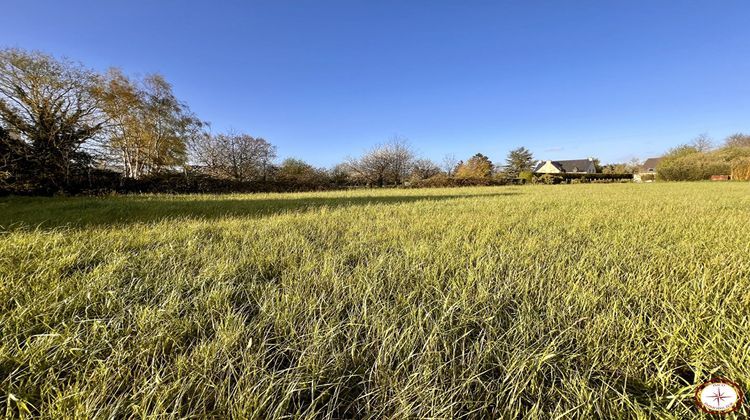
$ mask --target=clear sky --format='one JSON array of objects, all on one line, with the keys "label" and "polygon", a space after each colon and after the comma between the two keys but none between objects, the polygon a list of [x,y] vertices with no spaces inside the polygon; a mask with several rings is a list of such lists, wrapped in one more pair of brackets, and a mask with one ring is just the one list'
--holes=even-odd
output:
[{"label": "clear sky", "polygon": [[523,145],[531,149],[537,158],[556,159],[598,157],[607,162],[653,156],[705,132],[717,139],[738,131],[750,131],[750,0],[601,1],[373,1],[122,1],[2,0],[0,7],[0,47],[17,47],[70,57],[99,70],[115,65],[134,75],[159,72],[173,83],[176,93],[218,132],[229,128],[265,138],[278,146],[279,157],[299,157],[325,167],[396,135],[408,138],[418,152],[438,161],[448,152],[463,160],[479,151],[499,163],[511,148]]}]

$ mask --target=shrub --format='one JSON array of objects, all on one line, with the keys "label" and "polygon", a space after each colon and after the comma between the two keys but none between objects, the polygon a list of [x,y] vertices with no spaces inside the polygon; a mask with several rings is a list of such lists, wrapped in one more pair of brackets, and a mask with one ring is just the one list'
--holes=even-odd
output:
[{"label": "shrub", "polygon": [[[533,180],[535,184],[547,184],[549,185],[554,184],[558,184],[564,181],[563,177],[550,174],[545,174],[540,176],[534,177]],[[583,178],[582,181],[583,183]]]},{"label": "shrub", "polygon": [[731,171],[731,164],[721,152],[712,152],[704,153],[696,152],[670,156],[666,156],[658,166],[657,171],[659,179],[675,181],[696,181],[709,179],[711,175],[724,174],[729,174]]},{"label": "shrub", "polygon": [[531,183],[534,177],[533,172],[529,171],[523,171],[519,173],[518,177],[519,179],[523,179],[526,183]]},{"label": "shrub", "polygon": [[693,181],[709,179],[713,175],[722,175],[735,174],[739,177],[733,179],[742,179],[744,166],[750,159],[750,147],[728,147],[708,152],[701,152],[693,148],[684,146],[672,150],[661,162],[657,169],[659,179],[674,181]]}]

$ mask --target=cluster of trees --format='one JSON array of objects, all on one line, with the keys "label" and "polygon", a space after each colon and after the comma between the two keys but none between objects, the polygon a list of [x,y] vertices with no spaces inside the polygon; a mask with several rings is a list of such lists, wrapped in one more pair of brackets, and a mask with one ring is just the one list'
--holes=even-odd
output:
[{"label": "cluster of trees", "polygon": [[[287,184],[322,185],[327,181],[324,172],[298,160],[290,159],[275,166],[276,148],[266,140],[240,133],[210,134],[207,123],[199,119],[186,104],[176,97],[170,84],[158,73],[135,79],[114,68],[100,74],[69,60],[61,60],[42,53],[11,49],[0,50],[0,191],[22,193],[72,192],[105,188],[120,189],[124,186],[137,190],[143,186],[174,185],[175,174],[203,176],[202,185],[209,185],[205,178],[233,181],[237,183],[268,180],[273,176]],[[165,177],[168,182],[153,182],[158,177]]]},{"label": "cluster of trees", "polygon": [[127,77],[118,69],[112,69],[104,74],[98,74],[73,61],[56,59],[45,54],[14,49],[0,50],[0,184],[4,190],[46,192],[64,191],[110,169],[116,169],[123,177],[137,179],[148,175],[171,170],[185,164],[188,158],[188,144],[203,133],[204,123],[194,116],[187,106],[176,98],[169,83],[160,75],[149,75],[139,80]]},{"label": "cluster of trees", "polygon": [[[349,186],[438,186],[503,184],[515,179],[532,180],[533,154],[523,146],[511,151],[503,164],[497,165],[480,152],[462,162],[450,154],[439,164],[418,156],[405,139],[395,138],[329,169],[317,168],[299,159],[287,159],[277,165],[276,147],[265,139],[235,132],[212,134],[208,123],[197,117],[186,104],[176,97],[170,84],[157,73],[134,79],[115,67],[100,74],[72,61],[57,59],[46,54],[15,49],[0,50],[0,193],[42,193],[114,190],[121,191],[209,191],[216,190],[273,191],[339,188]],[[750,135],[737,134],[726,139],[721,147],[714,147],[708,136],[701,136],[692,143],[675,148],[666,155],[658,169],[659,177],[669,180],[699,180],[717,174],[730,174],[736,179],[750,179]],[[600,165],[597,159],[597,172],[608,174],[634,173],[641,165],[637,160],[620,164]]]},{"label": "cluster of trees", "polygon": [[355,183],[382,187],[386,185],[396,185],[404,183],[415,165],[415,154],[404,139],[395,138],[382,145],[377,146],[358,158],[349,158],[339,170],[345,174]]},{"label": "cluster of trees", "polygon": [[445,157],[441,165],[417,155],[405,139],[395,138],[366,152],[362,156],[349,159],[329,170],[318,168],[298,159],[288,159],[276,164],[276,147],[264,139],[236,132],[212,134],[208,123],[197,117],[186,104],[178,99],[168,81],[156,73],[137,78],[129,76],[116,67],[99,74],[71,60],[59,59],[42,53],[11,49],[0,50],[0,191],[20,193],[42,193],[96,191],[104,189],[147,190],[173,188],[185,179],[179,190],[189,190],[191,185],[202,185],[202,190],[210,190],[215,180],[224,180],[223,188],[246,185],[248,189],[294,190],[335,188],[356,185],[376,186],[403,185],[451,185],[455,183],[495,183],[531,169],[532,154],[522,147],[510,153],[506,166],[497,166],[487,157],[479,153],[465,161],[458,161],[452,156]]},{"label": "cluster of trees", "polygon": [[595,159],[595,164],[597,168],[597,172],[600,172],[604,174],[632,174],[637,173],[640,169],[642,165],[641,159],[634,158],[629,161],[622,163],[616,163],[601,165]]},{"label": "cluster of trees", "polygon": [[462,161],[457,164],[453,173],[456,178],[463,179],[487,179],[492,178],[508,180],[506,179],[518,178],[522,173],[531,171],[534,163],[533,155],[528,149],[521,147],[510,151],[505,161],[505,165],[496,165],[486,156],[480,153],[477,153],[465,162]]},{"label": "cluster of trees", "polygon": [[660,162],[657,168],[657,174],[660,179],[675,181],[691,181],[708,179],[713,175],[729,175],[735,180],[750,180],[750,135],[738,133],[728,137],[717,146],[713,140],[706,135],[700,135],[690,143],[678,146],[670,150]]},{"label": "cluster of trees", "polygon": [[425,158],[418,157],[405,139],[396,137],[384,144],[376,146],[358,158],[349,158],[342,164],[338,165],[333,169],[350,185],[384,186],[393,185],[430,186],[474,185],[504,184],[524,171],[530,171],[533,164],[533,156],[526,148],[519,148],[510,152],[504,166],[496,165],[485,155],[478,153],[464,161],[458,160],[452,155],[445,156],[441,165]]}]

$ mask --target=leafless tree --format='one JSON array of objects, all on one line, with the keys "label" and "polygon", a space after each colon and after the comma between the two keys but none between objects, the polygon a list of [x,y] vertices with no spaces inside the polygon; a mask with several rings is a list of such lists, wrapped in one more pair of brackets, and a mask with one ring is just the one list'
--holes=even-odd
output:
[{"label": "leafless tree", "polygon": [[350,158],[347,160],[347,164],[355,178],[360,178],[364,180],[369,184],[381,187],[387,184],[399,184],[403,182],[409,174],[409,170],[414,159],[414,153],[406,140],[402,138],[394,137],[386,143],[375,147],[358,159]]},{"label": "leafless tree", "polygon": [[698,135],[698,136],[692,140],[691,144],[697,151],[702,152],[706,152],[710,151],[713,147],[714,143],[710,136],[705,133]]},{"label": "leafless tree", "polygon": [[443,171],[449,176],[453,176],[457,167],[459,163],[458,159],[456,158],[454,154],[448,154],[443,157],[441,164]]},{"label": "leafless tree", "polygon": [[439,166],[430,160],[425,158],[420,158],[422,159],[417,159],[413,162],[411,174],[412,178],[419,179],[426,179],[438,174],[442,171]]},{"label": "leafless tree", "polygon": [[626,167],[627,173],[636,173],[640,171],[642,164],[643,166],[643,161],[636,157],[635,156],[626,163]]},{"label": "leafless tree", "polygon": [[727,137],[725,141],[725,146],[730,147],[750,147],[750,135],[745,134],[741,133],[736,133]]},{"label": "leafless tree", "polygon": [[257,179],[266,180],[270,164],[276,158],[276,147],[262,138],[255,138],[247,134],[229,133],[228,134],[210,135],[205,136],[201,141],[196,142],[193,149],[195,160],[198,164],[204,166],[207,171],[214,175],[230,178],[240,181],[256,180]]}]

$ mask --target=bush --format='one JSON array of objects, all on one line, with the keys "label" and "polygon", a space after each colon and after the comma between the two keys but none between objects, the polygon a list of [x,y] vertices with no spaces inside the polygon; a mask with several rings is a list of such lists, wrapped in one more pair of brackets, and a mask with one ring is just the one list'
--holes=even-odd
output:
[{"label": "bush", "polygon": [[289,158],[284,161],[275,172],[275,179],[281,187],[283,184],[285,191],[307,191],[327,189],[331,188],[331,181],[325,171],[314,167],[301,160]]},{"label": "bush", "polygon": [[543,174],[545,175],[538,176],[533,178],[533,183],[538,184],[549,184],[547,185],[563,183],[564,177],[551,174]]},{"label": "bush", "polygon": [[519,179],[523,179],[526,183],[531,183],[533,179],[534,175],[533,172],[527,171],[523,171],[519,173],[518,177]]},{"label": "bush", "polygon": [[721,175],[736,174],[737,178],[732,179],[742,179],[743,168],[750,159],[750,148],[744,147],[727,147],[709,152],[701,152],[685,147],[674,149],[662,160],[657,169],[658,179],[673,181],[690,181],[707,180],[713,175]]},{"label": "bush", "polygon": [[638,175],[640,176],[641,183],[642,182],[656,181],[656,174],[654,173],[646,173]]},{"label": "bush", "polygon": [[[167,172],[149,175],[136,179],[122,177],[120,173],[107,170],[92,169],[86,172],[78,174],[70,179],[64,193],[72,195],[105,195],[113,193],[125,194],[136,193],[159,193],[178,194],[201,193],[222,193],[291,192],[335,189],[340,187],[325,177],[314,179],[307,179],[302,182],[298,179],[280,179],[249,181],[238,181],[192,172],[181,173],[175,172]],[[47,189],[42,185],[25,180],[15,178],[9,172],[0,172],[0,195],[52,195],[58,191]]]},{"label": "bush", "polygon": [[336,187],[331,183],[310,184],[304,183],[299,183],[286,179],[278,179],[247,181],[239,181],[230,179],[218,178],[203,174],[187,172],[189,173],[168,173],[151,175],[140,179],[125,179],[120,187],[115,190],[121,193],[237,193],[274,192],[291,192],[332,189]]},{"label": "bush", "polygon": [[672,158],[667,156],[660,164],[657,170],[658,177],[663,180],[680,181],[689,181],[708,180],[712,175],[723,174],[728,174],[732,171],[730,163],[717,153],[696,153],[690,155]]}]

